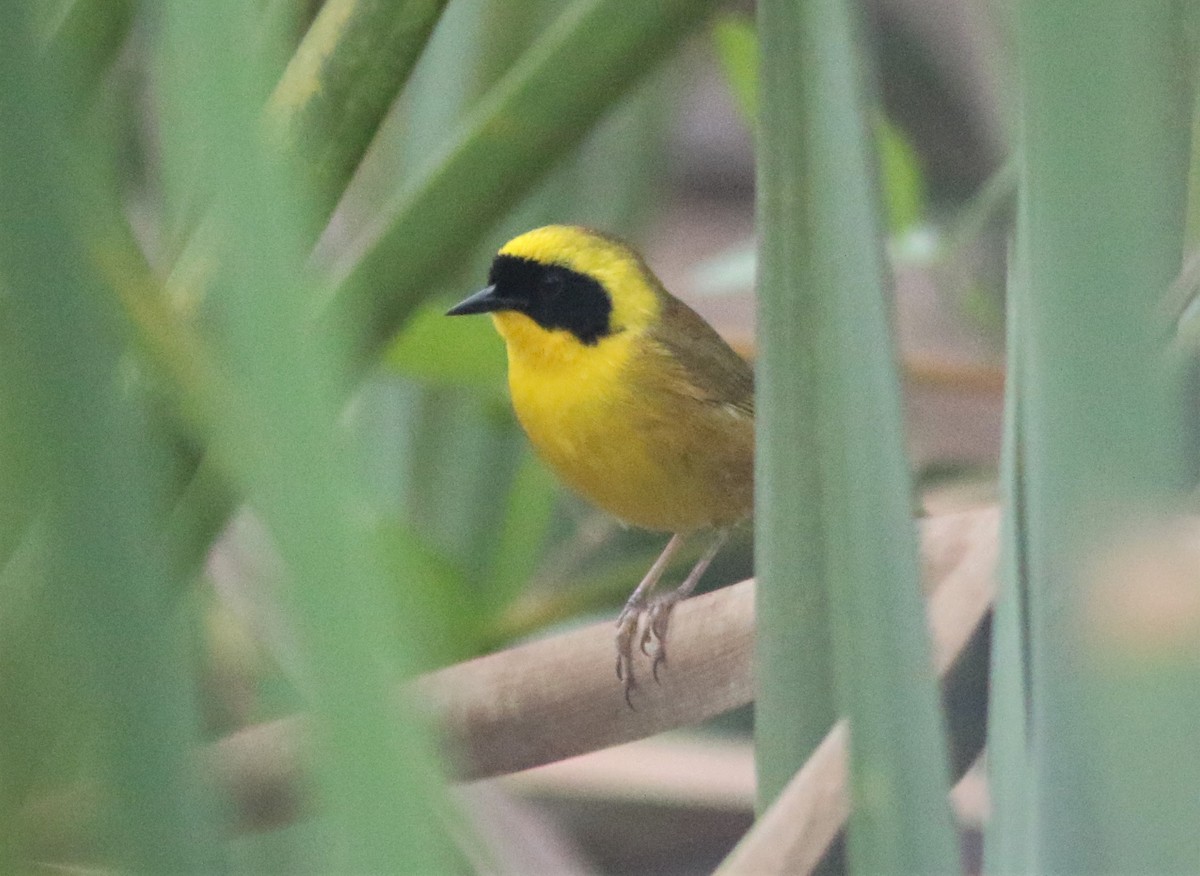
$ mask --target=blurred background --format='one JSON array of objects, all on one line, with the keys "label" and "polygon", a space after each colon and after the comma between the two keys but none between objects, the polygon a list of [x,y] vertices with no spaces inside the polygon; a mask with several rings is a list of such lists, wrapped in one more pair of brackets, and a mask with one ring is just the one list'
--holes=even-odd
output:
[{"label": "blurred background", "polygon": [[[254,154],[262,104],[286,115],[307,99],[287,65],[322,6],[306,0],[252,0],[187,11],[187,4],[38,0],[0,23],[37,44],[16,61],[10,119],[35,119],[1,168],[12,188],[46,174],[47,219],[40,225],[12,206],[7,220],[28,228],[0,262],[5,285],[16,283],[18,250],[57,254],[64,234],[78,241],[32,289],[61,288],[63,275],[89,278],[76,337],[56,321],[73,303],[8,324],[14,357],[40,338],[61,338],[72,367],[96,377],[92,393],[59,400],[50,364],[30,366],[9,390],[15,425],[7,436],[0,651],[0,862],[43,873],[95,867],[291,872],[364,865],[378,858],[345,849],[391,818],[411,824],[388,843],[414,843],[440,809],[459,806],[498,872],[708,873],[753,822],[754,770],[749,707],[702,726],[441,794],[439,759],[370,776],[379,752],[434,748],[418,720],[396,741],[379,694],[410,675],[586,623],[612,619],[664,539],[627,530],[562,490],[532,455],[507,403],[503,347],[487,320],[443,320],[444,308],[483,285],[492,253],[513,234],[546,223],[590,224],[634,241],[668,289],[694,306],[748,359],[756,356],[754,150],[757,47],[752,2],[702,3],[661,21],[634,74],[614,74],[582,116],[510,169],[499,129],[474,124],[537,65],[539,47],[574,37],[626,64],[603,30],[575,33],[587,4],[461,0],[409,5],[414,31],[433,30],[376,128],[345,135],[328,107],[280,136],[293,152],[318,154],[326,140],[361,145],[346,174],[319,172],[307,202]],[[1009,158],[1015,58],[1007,0],[862,0],[875,91],[868,96],[918,514],[936,514],[994,503],[1003,423],[1004,282],[1017,178]],[[239,729],[309,710],[328,730],[314,779],[332,813],[246,831],[181,754]],[[987,789],[974,771],[953,798],[970,866],[977,868]],[[327,343],[309,329],[315,302],[345,301],[366,342]],[[749,527],[716,561],[703,586],[714,588],[754,574]],[[395,852],[416,869],[435,861],[468,870],[456,851]],[[499,143],[472,165],[475,134]],[[528,107],[505,118],[552,129]],[[182,830],[195,838],[187,850],[163,850]],[[115,558],[95,545],[139,545]]]}]

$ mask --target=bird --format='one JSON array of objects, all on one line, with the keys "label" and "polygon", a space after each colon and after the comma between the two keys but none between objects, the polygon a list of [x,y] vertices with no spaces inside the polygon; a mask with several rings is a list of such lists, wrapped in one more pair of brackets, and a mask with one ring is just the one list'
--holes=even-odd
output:
[{"label": "bird", "polygon": [[[752,516],[754,455],[754,371],[700,315],[668,291],[634,249],[616,237],[579,225],[550,225],[525,232],[503,244],[492,261],[486,286],[448,310],[447,315],[489,314],[506,345],[509,390],[515,415],[537,453],[568,487],[627,525],[671,534],[665,548],[631,594],[616,622],[617,673],[628,705],[637,683],[633,663],[635,646],[651,659],[654,679],[667,658],[666,643],[672,608],[692,591],[736,525]],[[702,533],[709,542],[688,575],[674,590],[655,596],[654,589],[685,540]]]}]

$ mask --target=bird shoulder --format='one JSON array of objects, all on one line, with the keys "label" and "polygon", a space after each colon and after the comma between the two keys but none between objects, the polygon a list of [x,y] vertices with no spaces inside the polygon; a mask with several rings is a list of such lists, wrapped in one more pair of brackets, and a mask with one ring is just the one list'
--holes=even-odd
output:
[{"label": "bird shoulder", "polygon": [[754,417],[754,381],[752,367],[727,345],[715,330],[685,303],[665,294],[663,311],[660,318],[650,331],[650,337],[682,371],[690,394],[703,401],[726,406],[750,418]]}]

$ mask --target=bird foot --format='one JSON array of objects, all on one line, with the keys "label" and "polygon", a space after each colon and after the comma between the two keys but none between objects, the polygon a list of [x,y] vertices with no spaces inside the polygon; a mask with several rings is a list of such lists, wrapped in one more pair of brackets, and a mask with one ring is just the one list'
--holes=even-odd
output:
[{"label": "bird foot", "polygon": [[651,659],[652,677],[659,683],[659,668],[667,662],[666,642],[672,610],[682,597],[676,591],[659,596],[648,604],[643,601],[627,604],[618,619],[616,639],[617,659],[616,670],[618,679],[623,680],[625,699],[632,709],[631,693],[638,686],[633,669],[635,641],[638,650]]},{"label": "bird foot", "polygon": [[615,641],[617,653],[616,672],[617,678],[623,682],[624,696],[629,708],[634,709],[631,697],[632,691],[638,686],[634,671],[634,645],[646,608],[645,603],[627,604],[619,616],[617,622],[617,630]]},{"label": "bird foot", "polygon": [[672,611],[681,598],[675,591],[658,597],[650,606],[648,612],[648,622],[643,636],[642,645],[643,652],[649,654],[645,649],[646,644],[652,639],[654,640],[652,675],[657,683],[659,680],[658,673],[660,666],[667,663],[667,636]]}]

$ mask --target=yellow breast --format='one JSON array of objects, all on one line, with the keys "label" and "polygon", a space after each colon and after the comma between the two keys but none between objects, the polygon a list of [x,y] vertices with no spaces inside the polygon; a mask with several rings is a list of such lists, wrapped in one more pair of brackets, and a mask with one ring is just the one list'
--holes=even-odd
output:
[{"label": "yellow breast", "polygon": [[621,520],[648,529],[679,532],[734,523],[750,514],[753,488],[753,419],[731,408],[700,401],[679,389],[679,368],[644,333],[630,328],[586,347],[564,332],[546,332],[518,313],[497,313],[492,316],[507,342],[509,383],[516,415],[540,455],[571,488]]}]

